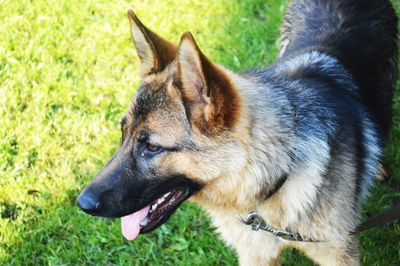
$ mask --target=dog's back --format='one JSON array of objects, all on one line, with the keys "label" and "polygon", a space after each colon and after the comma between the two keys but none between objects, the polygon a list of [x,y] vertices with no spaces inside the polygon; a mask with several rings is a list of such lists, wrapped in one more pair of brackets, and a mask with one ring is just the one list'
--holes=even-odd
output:
[{"label": "dog's back", "polygon": [[371,0],[367,1],[349,0],[294,0],[289,7],[282,30],[280,55],[286,57],[305,49],[319,50],[331,55],[338,59],[352,75],[360,90],[362,100],[372,114],[375,121],[381,128],[386,136],[391,124],[393,91],[397,76],[397,19],[394,9],[389,0]]},{"label": "dog's back", "polygon": [[[116,154],[80,196],[78,202],[82,209],[91,214],[113,217],[123,217],[123,233],[129,239],[134,239],[139,233],[145,233],[159,227],[188,196],[206,208],[223,238],[237,250],[242,265],[276,265],[281,249],[289,245],[298,248],[321,265],[359,265],[357,238],[353,233],[359,224],[362,203],[378,173],[382,155],[382,132],[387,133],[390,126],[392,96],[396,73],[397,19],[388,0],[294,0],[289,9],[283,30],[281,57],[271,66],[264,70],[254,70],[239,74],[213,63],[201,51],[190,33],[183,34],[179,46],[170,43],[145,27],[133,12],[129,11],[132,35],[141,63],[142,84],[122,123],[122,143]],[[236,214],[244,214],[249,210],[256,210],[272,227],[288,229],[322,243],[307,243],[286,241],[267,233],[254,232],[236,220]]]}]

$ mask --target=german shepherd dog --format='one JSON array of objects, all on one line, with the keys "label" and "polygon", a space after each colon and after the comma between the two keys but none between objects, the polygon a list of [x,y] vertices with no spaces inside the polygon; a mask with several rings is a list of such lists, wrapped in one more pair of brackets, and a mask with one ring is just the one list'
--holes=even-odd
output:
[{"label": "german shepherd dog", "polygon": [[[223,239],[236,250],[241,265],[278,265],[280,251],[289,246],[300,250],[320,265],[359,265],[358,241],[352,233],[359,224],[362,205],[368,194],[369,189],[380,173],[383,144],[390,128],[392,113],[391,105],[397,69],[397,17],[389,0],[295,0],[290,4],[284,19],[278,60],[266,69],[236,73],[209,60],[199,48],[190,32],[184,33],[178,46],[169,42],[144,26],[132,10],[128,11],[132,37],[141,62],[140,68],[141,84],[122,121],[122,141],[117,152],[76,200],[81,209],[92,215],[108,217],[122,217],[122,232],[127,239],[132,240],[140,233],[150,232],[166,222],[183,201],[190,199],[205,208]],[[284,240],[266,232],[255,232],[237,220],[236,215],[245,215],[251,210],[255,210],[271,225],[277,228],[290,228],[302,234],[325,242],[311,243]]]}]

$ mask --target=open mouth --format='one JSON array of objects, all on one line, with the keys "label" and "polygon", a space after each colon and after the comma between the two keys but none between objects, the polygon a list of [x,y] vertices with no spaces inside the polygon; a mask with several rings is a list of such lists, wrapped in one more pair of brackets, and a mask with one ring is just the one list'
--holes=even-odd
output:
[{"label": "open mouth", "polygon": [[190,196],[190,190],[187,188],[177,188],[179,189],[174,189],[166,193],[151,203],[151,204],[136,212],[121,218],[121,226],[122,232],[125,238],[129,240],[133,240],[137,237],[139,233],[144,233],[149,232],[155,229],[165,222],[173,213],[179,206],[180,204]]}]

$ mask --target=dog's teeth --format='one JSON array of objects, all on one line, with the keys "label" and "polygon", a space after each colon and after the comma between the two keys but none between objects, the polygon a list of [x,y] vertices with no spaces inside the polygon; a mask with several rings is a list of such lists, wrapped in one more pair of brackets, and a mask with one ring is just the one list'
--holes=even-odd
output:
[{"label": "dog's teeth", "polygon": [[164,200],[163,196],[161,199],[160,197],[157,201],[157,204],[161,204]]},{"label": "dog's teeth", "polygon": [[147,216],[145,219],[140,222],[140,226],[146,226],[148,222]]},{"label": "dog's teeth", "polygon": [[167,197],[172,193],[170,192],[167,193],[163,195],[165,196],[162,197],[166,198]]},{"label": "dog's teeth", "polygon": [[153,210],[157,208],[158,206],[158,204],[156,203],[151,206]]}]

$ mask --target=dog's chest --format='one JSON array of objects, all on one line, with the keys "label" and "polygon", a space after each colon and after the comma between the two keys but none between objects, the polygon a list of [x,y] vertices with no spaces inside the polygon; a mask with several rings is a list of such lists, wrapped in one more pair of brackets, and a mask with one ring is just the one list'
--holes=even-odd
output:
[{"label": "dog's chest", "polygon": [[268,256],[269,253],[277,253],[285,243],[284,241],[265,232],[261,231],[253,231],[249,226],[245,225],[238,220],[236,214],[229,211],[221,210],[208,210],[213,224],[219,233],[228,245],[232,247],[239,253],[253,254],[254,258]]}]

